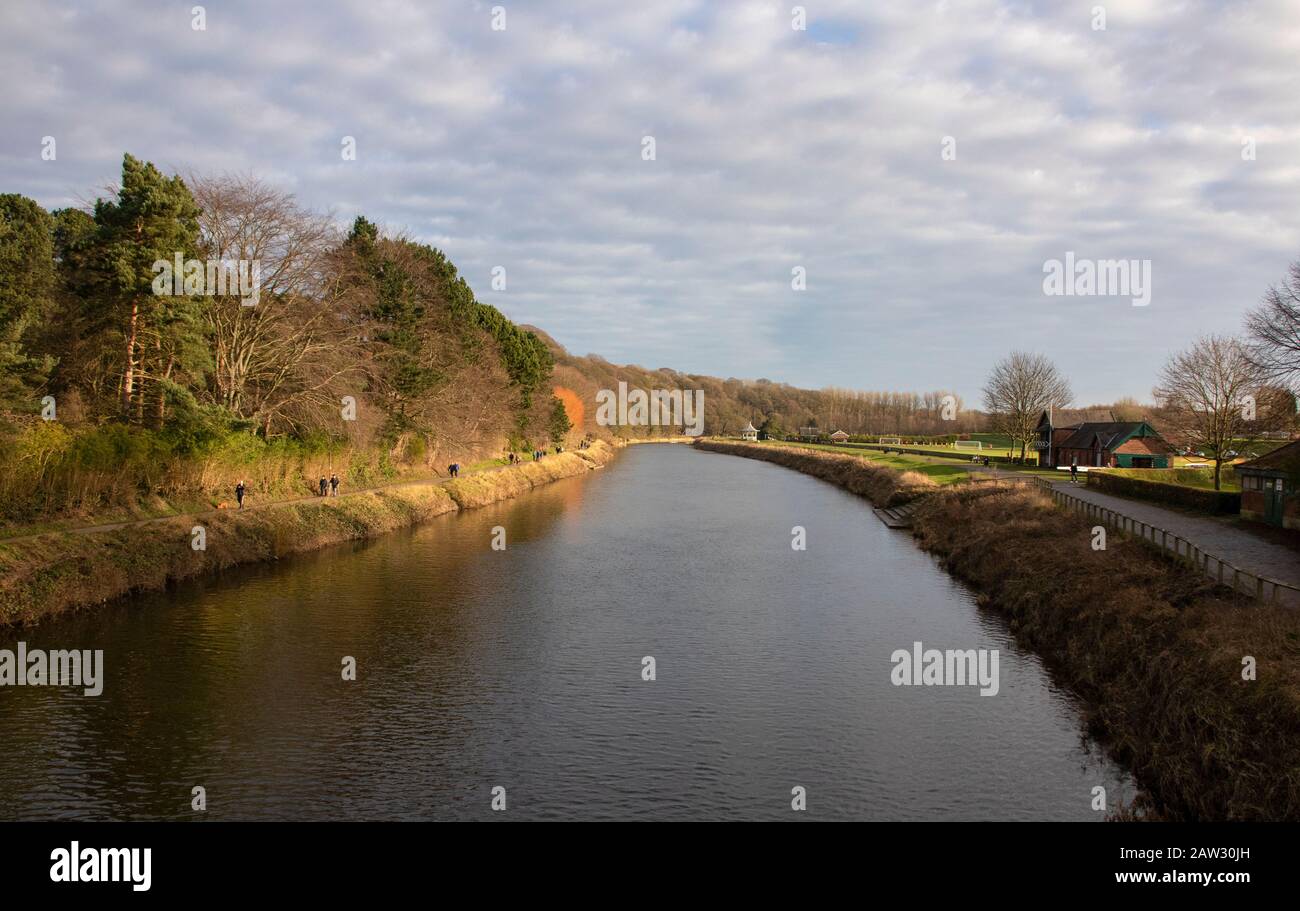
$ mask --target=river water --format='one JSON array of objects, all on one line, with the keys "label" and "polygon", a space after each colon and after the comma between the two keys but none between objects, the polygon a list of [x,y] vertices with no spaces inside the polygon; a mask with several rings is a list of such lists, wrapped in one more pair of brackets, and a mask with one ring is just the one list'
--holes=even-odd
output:
[{"label": "river water", "polygon": [[[1132,786],[1081,734],[1078,709],[1032,655],[1017,648],[1003,624],[900,532],[886,529],[864,501],[825,483],[766,463],[661,444],[631,447],[606,468],[491,507],[444,517],[410,531],[181,585],[0,638],[0,647],[104,649],[104,693],[94,698],[68,688],[0,687],[0,819],[536,819],[1098,819],[1092,788],[1103,786],[1112,807]],[[890,655],[919,641],[927,648],[999,650],[999,693],[985,697],[973,686],[894,686]],[[205,788],[207,811],[192,810],[193,787]],[[806,529],[806,551],[790,547],[795,525]],[[792,810],[793,788],[805,789],[807,812]],[[346,656],[356,659],[356,681],[341,679]],[[505,550],[491,548],[495,526],[505,529]],[[642,679],[645,657],[654,657],[655,680]]]}]

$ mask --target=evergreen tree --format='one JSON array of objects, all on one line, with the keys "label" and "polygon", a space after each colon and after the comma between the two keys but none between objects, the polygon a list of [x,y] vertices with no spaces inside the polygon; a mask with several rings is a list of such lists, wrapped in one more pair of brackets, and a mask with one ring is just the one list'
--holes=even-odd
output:
[{"label": "evergreen tree", "polygon": [[126,154],[123,161],[122,184],[116,199],[97,199],[93,215],[97,230],[88,250],[90,307],[98,308],[120,348],[120,406],[127,420],[144,421],[147,394],[151,394],[157,422],[161,424],[165,415],[165,389],[184,373],[202,373],[207,350],[202,335],[199,300],[192,295],[154,294],[155,262],[173,263],[178,253],[184,262],[195,256],[198,249],[198,207],[180,176],[166,177],[153,165]]},{"label": "evergreen tree", "polygon": [[549,431],[552,442],[556,444],[562,444],[572,428],[572,424],[562,400],[552,395],[552,407],[549,422]]},{"label": "evergreen tree", "polygon": [[54,364],[54,358],[33,354],[33,339],[49,321],[52,312],[55,278],[53,243],[54,221],[44,209],[31,199],[15,194],[1,194],[0,199],[0,407],[20,411],[37,411],[38,397],[32,394],[44,384]]}]

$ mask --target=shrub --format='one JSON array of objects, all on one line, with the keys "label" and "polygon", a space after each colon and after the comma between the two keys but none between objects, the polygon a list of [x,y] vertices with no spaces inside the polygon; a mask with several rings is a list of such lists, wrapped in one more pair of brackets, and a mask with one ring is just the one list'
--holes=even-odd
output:
[{"label": "shrub", "polygon": [[1240,512],[1241,496],[1239,492],[1221,491],[1173,483],[1163,483],[1129,475],[1119,474],[1109,470],[1095,470],[1087,472],[1087,485],[1104,492],[1171,505],[1182,506],[1212,514],[1232,514]]}]

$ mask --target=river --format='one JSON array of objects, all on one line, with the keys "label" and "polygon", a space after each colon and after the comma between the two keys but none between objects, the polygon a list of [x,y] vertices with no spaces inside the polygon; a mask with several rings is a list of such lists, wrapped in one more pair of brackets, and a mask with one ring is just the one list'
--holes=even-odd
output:
[{"label": "river", "polygon": [[[95,698],[69,688],[0,687],[0,819],[666,819],[1099,820],[1092,788],[1103,786],[1110,804],[1133,793],[1130,782],[1081,733],[1078,707],[1032,656],[1015,645],[1005,625],[901,532],[886,529],[864,501],[823,482],[767,463],[663,445],[630,447],[606,468],[490,507],[452,515],[382,539],[233,571],[0,636],[0,647],[104,649],[104,691]],[[999,650],[999,692],[985,697],[973,686],[894,686],[890,655],[918,641],[926,648]],[[795,525],[806,529],[806,551],[790,547]],[[805,789],[807,811],[792,810],[793,788]],[[356,660],[356,681],[341,679],[344,657]],[[206,811],[191,809],[194,787],[205,789]],[[654,657],[655,680],[642,679],[645,657]],[[504,528],[505,550],[492,549],[495,527]]]}]

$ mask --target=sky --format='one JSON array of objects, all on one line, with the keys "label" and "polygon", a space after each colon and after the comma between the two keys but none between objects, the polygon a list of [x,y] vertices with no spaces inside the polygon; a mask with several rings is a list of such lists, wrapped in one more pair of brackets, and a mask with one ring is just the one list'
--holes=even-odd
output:
[{"label": "sky", "polygon": [[[76,2],[5,0],[0,10],[0,192],[22,192],[50,208],[85,204],[117,179],[124,151],[174,172],[252,172],[347,225],[358,214],[446,251],[482,300],[547,332],[571,351],[652,368],[779,381],[806,387],[956,391],[974,405],[991,364],[1014,349],[1045,353],[1068,375],[1079,405],[1133,396],[1146,401],[1166,356],[1206,333],[1231,333],[1300,252],[1300,4],[1297,0],[1068,2],[857,0],[853,2],[395,2]],[[1150,261],[1150,303],[1134,307],[1132,294],[1046,295],[1045,263],[1074,259]],[[344,160],[345,136],[355,140],[355,159]]]}]

